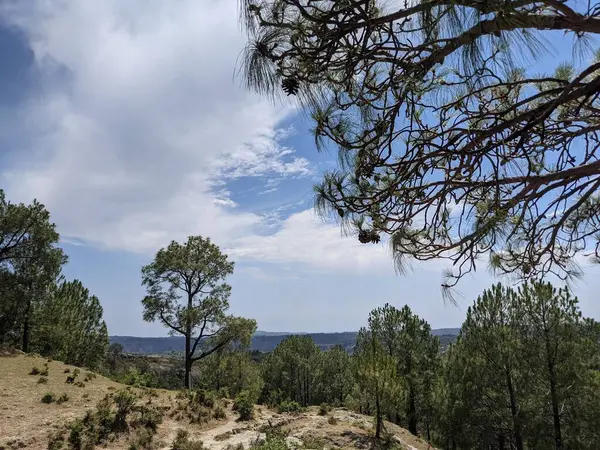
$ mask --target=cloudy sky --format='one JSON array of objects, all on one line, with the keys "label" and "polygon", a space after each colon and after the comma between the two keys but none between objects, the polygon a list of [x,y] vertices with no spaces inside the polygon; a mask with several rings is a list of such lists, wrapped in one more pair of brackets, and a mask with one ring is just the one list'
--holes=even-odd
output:
[{"label": "cloudy sky", "polygon": [[[69,278],[79,278],[102,301],[110,334],[153,336],[166,334],[162,326],[141,321],[140,269],[162,245],[197,234],[209,236],[236,261],[231,302],[233,313],[257,319],[260,329],[272,331],[351,331],[363,325],[370,309],[388,302],[399,307],[407,304],[437,328],[459,326],[470,301],[493,280],[484,272],[463,280],[459,289],[464,297],[457,306],[444,304],[440,291],[443,263],[418,266],[410,276],[397,276],[385,246],[363,246],[352,239],[342,237],[338,226],[317,220],[312,210],[312,185],[322,172],[335,164],[335,154],[317,154],[309,133],[310,124],[288,105],[271,105],[244,91],[234,73],[236,61],[245,40],[238,24],[237,0],[5,0],[0,5],[0,185],[11,200],[28,202],[37,197],[52,213],[70,260],[65,272]],[[600,319],[598,268],[590,268],[576,287],[585,314]]]}]

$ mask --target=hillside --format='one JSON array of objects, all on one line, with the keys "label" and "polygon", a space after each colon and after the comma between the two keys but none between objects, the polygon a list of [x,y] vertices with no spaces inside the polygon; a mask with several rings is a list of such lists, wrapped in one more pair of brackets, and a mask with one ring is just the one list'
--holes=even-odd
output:
[{"label": "hillside", "polygon": [[[122,345],[125,352],[132,353],[160,354],[165,353],[182,351],[184,347],[184,338],[180,336],[166,337],[145,337],[123,336],[110,336],[109,338],[111,343],[118,343]],[[342,332],[340,333],[298,333],[305,335],[310,336],[321,349],[325,350],[336,345],[340,345],[350,352],[354,346],[356,340],[357,332]],[[270,332],[259,331],[252,337],[251,350],[257,350],[263,352],[271,352],[283,339],[292,334],[283,332],[278,334]],[[459,333],[459,328],[444,328],[432,330],[433,335],[438,336],[443,348],[452,342]]]},{"label": "hillside", "polygon": [[[229,400],[200,404],[198,398],[189,399],[175,391],[131,388],[81,370],[78,385],[65,383],[66,377],[73,376],[76,368],[59,362],[22,354],[0,355],[0,449],[62,449],[73,448],[69,442],[79,442],[86,437],[82,430],[89,430],[93,422],[98,427],[104,422],[93,419],[100,415],[99,402],[104,398],[115,400],[122,392],[132,396],[136,402],[130,409],[130,417],[142,410],[141,416],[126,423],[127,430],[107,436],[101,447],[109,449],[151,448],[157,450],[170,449],[179,430],[186,430],[190,439],[202,442],[205,449],[248,448],[275,432],[292,448],[301,447],[316,449],[335,448],[370,448],[373,419],[342,409],[335,409],[324,415],[318,415],[318,408],[309,408],[304,412],[293,414],[281,414],[262,406],[257,407],[253,420],[240,422]],[[386,425],[397,448],[420,450],[431,448],[426,443],[393,424]],[[63,402],[42,403],[41,399],[49,392],[68,399]],[[155,431],[149,432],[150,411],[159,411],[163,416],[162,420],[153,419]],[[47,376],[29,375],[34,367],[42,371],[47,367]],[[94,429],[95,436],[101,436],[101,429]],[[152,442],[146,441],[145,447],[140,443],[149,436]],[[49,448],[49,437],[54,438]],[[47,381],[40,383],[42,377]]]}]

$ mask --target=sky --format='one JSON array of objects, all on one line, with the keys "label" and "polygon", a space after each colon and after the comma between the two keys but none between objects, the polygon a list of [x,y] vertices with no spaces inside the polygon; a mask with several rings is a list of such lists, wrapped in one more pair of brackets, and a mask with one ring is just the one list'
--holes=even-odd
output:
[{"label": "sky", "polygon": [[[151,261],[157,250],[173,240],[182,241],[191,235],[208,236],[237,263],[232,278],[231,314],[255,318],[261,331],[330,332],[356,330],[365,324],[369,311],[388,302],[399,308],[407,304],[435,328],[460,326],[468,306],[481,291],[496,281],[485,270],[464,278],[457,289],[462,295],[457,305],[443,302],[440,284],[445,263],[437,261],[418,265],[407,275],[396,275],[388,249],[383,245],[362,245],[355,239],[342,236],[339,226],[317,218],[312,208],[312,186],[324,171],[336,166],[335,153],[317,153],[310,132],[311,124],[291,105],[270,103],[245,90],[235,75],[236,61],[246,40],[238,21],[237,0],[18,0],[0,0],[0,186],[12,202],[42,201],[50,211],[70,260],[64,271],[67,278],[79,278],[101,301],[110,335],[163,336],[167,331],[159,324],[142,321],[140,268]],[[575,285],[584,315],[600,319],[600,305],[596,294],[600,289],[599,267],[588,266],[585,277]],[[545,62],[529,61],[542,67],[569,56],[569,48],[559,45]]]}]

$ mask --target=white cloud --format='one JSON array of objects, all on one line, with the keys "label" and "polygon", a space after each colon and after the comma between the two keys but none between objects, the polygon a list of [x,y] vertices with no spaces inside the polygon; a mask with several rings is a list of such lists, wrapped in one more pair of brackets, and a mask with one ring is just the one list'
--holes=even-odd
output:
[{"label": "white cloud", "polygon": [[273,234],[268,236],[246,236],[235,240],[226,251],[235,258],[241,260],[261,261],[280,264],[299,263],[312,268],[340,271],[372,271],[387,270],[391,276],[393,270],[391,258],[383,245],[364,245],[359,243],[356,238],[342,237],[340,227],[335,224],[323,222],[316,217],[312,208],[292,215],[283,222],[281,228]]},{"label": "white cloud", "polygon": [[237,211],[227,192],[213,193],[224,177],[257,176],[300,176],[310,173],[309,163],[278,143],[288,130],[277,131],[278,125],[292,110],[262,102],[246,91],[233,79],[234,65],[245,38],[238,25],[237,1],[158,0],[44,1],[31,2],[4,2],[0,8],[0,18],[23,29],[35,54],[42,89],[19,110],[26,148],[17,164],[1,174],[2,185],[13,199],[27,201],[36,196],[48,206],[64,237],[84,240],[108,247],[146,252],[153,251],[166,240],[182,238],[191,233],[209,234],[218,242],[245,235],[261,223],[261,216]]},{"label": "white cloud", "polygon": [[280,143],[296,131],[279,125],[294,111],[260,101],[233,81],[234,65],[245,38],[238,25],[237,1],[155,0],[70,0],[4,1],[0,7],[0,18],[22,28],[34,51],[41,84],[40,90],[15,113],[20,119],[24,149],[20,160],[0,174],[0,181],[11,199],[29,202],[34,196],[46,204],[66,242],[86,242],[98,246],[151,254],[172,239],[180,240],[191,234],[208,235],[238,260],[274,262],[321,270],[393,272],[392,262],[384,246],[365,246],[350,238],[342,238],[339,226],[318,221],[310,210],[288,216],[285,205],[266,214],[245,212],[231,197],[224,181],[247,176],[270,177],[262,191],[277,188],[285,178],[314,175],[308,162]]}]

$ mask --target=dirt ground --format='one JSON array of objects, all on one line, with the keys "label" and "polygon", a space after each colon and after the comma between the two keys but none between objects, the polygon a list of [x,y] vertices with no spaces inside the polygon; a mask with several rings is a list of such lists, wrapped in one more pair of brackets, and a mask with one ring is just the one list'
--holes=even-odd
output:
[{"label": "dirt ground", "polygon": [[[93,409],[99,400],[108,394],[126,387],[100,376],[84,381],[85,386],[66,383],[66,378],[72,374],[75,368],[56,361],[48,361],[43,358],[16,354],[12,355],[0,355],[0,450],[27,449],[47,449],[49,434],[75,419],[82,417],[88,409]],[[171,414],[166,414],[155,435],[156,449],[168,450],[179,429],[186,429],[193,439],[201,440],[207,449],[218,450],[234,447],[241,444],[247,449],[255,442],[265,438],[264,429],[267,425],[280,426],[289,433],[286,440],[290,448],[322,449],[327,448],[370,448],[373,423],[371,418],[343,409],[335,409],[324,416],[318,415],[318,408],[309,408],[302,413],[292,414],[281,414],[262,406],[257,406],[253,421],[239,422],[236,413],[230,410],[230,403],[226,410],[226,418],[212,421],[204,425],[190,424],[189,420],[173,418]],[[177,403],[176,392],[163,390],[149,390],[131,389],[155,405],[174,410]],[[392,424],[387,424],[388,431],[392,433],[397,443],[409,450],[421,450],[432,449],[425,442],[411,435],[405,430]],[[57,397],[67,393],[69,400],[62,404],[41,402],[41,398],[49,391]],[[38,383],[40,375],[29,375],[33,367],[43,370],[47,362],[48,370],[47,383]],[[129,449],[128,438],[124,438],[102,447],[109,449]],[[83,381],[88,371],[82,370],[77,380]]]}]

